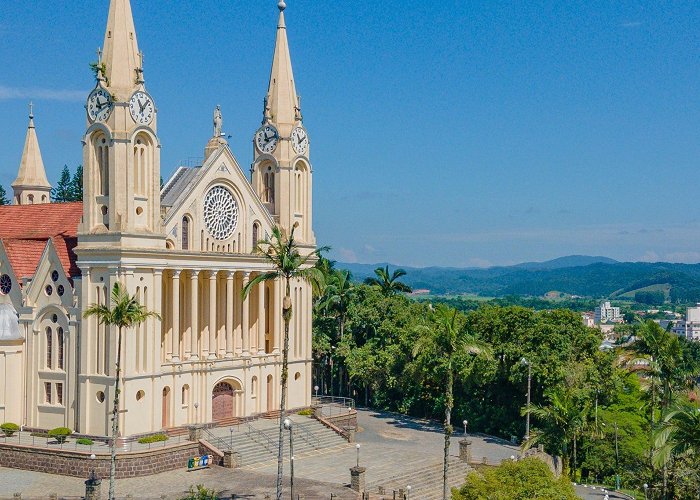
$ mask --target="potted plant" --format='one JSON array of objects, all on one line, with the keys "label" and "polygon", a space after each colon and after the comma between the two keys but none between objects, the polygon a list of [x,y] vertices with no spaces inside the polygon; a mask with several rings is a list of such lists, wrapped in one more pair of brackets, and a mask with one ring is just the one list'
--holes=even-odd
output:
[{"label": "potted plant", "polygon": [[20,427],[16,424],[9,422],[7,422],[0,425],[0,429],[4,434],[7,437],[11,437],[15,434],[14,433],[19,431]]}]

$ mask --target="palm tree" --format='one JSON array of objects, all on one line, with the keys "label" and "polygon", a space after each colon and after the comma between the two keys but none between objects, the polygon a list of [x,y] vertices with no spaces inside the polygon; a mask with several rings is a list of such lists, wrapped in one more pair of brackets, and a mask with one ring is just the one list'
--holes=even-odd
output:
[{"label": "palm tree", "polygon": [[[338,324],[338,336],[335,343],[342,342],[350,304],[355,291],[351,279],[352,277],[350,272],[346,270],[333,270],[326,280],[323,296],[319,305],[322,310],[330,314],[331,317],[335,317]],[[339,393],[342,397],[342,388],[344,384],[344,377],[341,363],[339,366]]]},{"label": "palm tree", "polygon": [[111,294],[111,307],[107,305],[94,304],[88,307],[84,314],[85,318],[95,316],[99,323],[108,327],[113,326],[118,328],[116,367],[114,382],[115,386],[112,415],[112,434],[110,442],[111,461],[110,470],[109,499],[115,499],[114,487],[116,468],[116,440],[119,431],[118,414],[120,389],[121,355],[122,338],[124,330],[140,325],[151,317],[161,317],[155,312],[149,311],[139,303],[135,296],[130,296],[125,287],[118,281],[113,287]]},{"label": "palm tree", "polygon": [[319,249],[305,256],[301,255],[298,245],[294,238],[294,232],[297,226],[296,222],[288,236],[276,225],[272,230],[272,237],[259,242],[255,250],[257,254],[261,254],[273,270],[258,275],[247,283],[242,292],[243,299],[247,297],[254,286],[264,282],[279,280],[283,281],[285,293],[283,301],[282,313],[284,324],[283,359],[281,377],[281,390],[279,424],[278,459],[277,484],[276,496],[277,500],[282,500],[283,451],[284,421],[286,409],[286,400],[288,372],[289,336],[289,327],[292,316],[292,305],[290,285],[292,280],[296,279],[309,283],[318,291],[323,281],[322,272],[311,264],[312,259],[317,257],[325,248]]},{"label": "palm tree", "polygon": [[670,458],[692,454],[700,457],[700,408],[690,403],[679,403],[671,408],[661,422],[660,426],[655,434],[655,446],[654,461],[656,466],[669,464]]},{"label": "palm tree", "polygon": [[450,441],[453,430],[451,423],[451,414],[454,404],[453,390],[454,380],[457,370],[457,360],[460,355],[469,354],[475,354],[490,355],[490,348],[487,344],[460,330],[458,311],[443,305],[438,305],[431,315],[433,325],[418,327],[419,336],[413,350],[413,355],[423,367],[423,372],[431,375],[436,374],[444,380],[445,408],[444,436],[443,473],[443,500],[448,499],[448,491],[447,478]]},{"label": "palm tree", "polygon": [[[577,467],[577,440],[586,429],[590,412],[590,403],[586,400],[581,401],[576,398],[571,389],[559,387],[547,394],[549,405],[525,407],[521,410],[524,416],[529,410],[531,415],[541,421],[546,429],[533,432],[528,440],[523,444],[524,448],[529,448],[541,441],[548,440],[554,451],[562,454],[562,463],[564,471],[569,470],[572,479],[575,478]],[[572,453],[573,467],[569,469],[569,449]]]},{"label": "palm tree", "polygon": [[385,296],[390,296],[399,293],[409,293],[413,290],[409,286],[397,280],[406,275],[406,271],[402,269],[396,269],[393,273],[389,274],[389,267],[388,265],[383,268],[380,267],[374,270],[376,277],[370,277],[366,278],[365,283],[371,286],[375,286],[379,288]]}]

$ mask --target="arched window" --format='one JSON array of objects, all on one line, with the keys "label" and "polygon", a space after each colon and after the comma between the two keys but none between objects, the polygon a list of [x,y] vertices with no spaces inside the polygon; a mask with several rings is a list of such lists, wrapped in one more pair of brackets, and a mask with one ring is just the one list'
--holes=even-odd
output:
[{"label": "arched window", "polygon": [[46,369],[52,369],[53,339],[53,333],[51,327],[47,327],[45,332],[46,336]]},{"label": "arched window", "polygon": [[259,238],[259,225],[256,221],[253,225],[252,242],[253,250],[254,252],[258,244]]},{"label": "arched window", "polygon": [[273,171],[272,166],[268,166],[265,170],[263,177],[263,186],[262,201],[266,203],[274,203],[275,199],[275,175]]},{"label": "arched window", "polygon": [[93,143],[95,159],[95,182],[94,184],[96,195],[109,196],[109,149],[106,138],[103,134],[99,134],[94,140]]},{"label": "arched window", "polygon": [[188,216],[184,216],[182,220],[182,228],[181,232],[182,242],[182,250],[189,250],[190,244],[190,220]]},{"label": "arched window", "polygon": [[63,370],[64,368],[64,331],[62,327],[58,327],[57,332],[57,342],[58,362],[57,360],[58,365],[58,369]]},{"label": "arched window", "polygon": [[181,401],[181,405],[186,407],[189,403],[189,386],[190,385],[186,384],[182,387]]},{"label": "arched window", "polygon": [[34,202],[34,197],[31,193],[29,196],[28,194],[28,200],[29,204],[33,204]]},{"label": "arched window", "polygon": [[135,140],[133,151],[134,155],[133,159],[134,173],[134,191],[136,195],[143,196],[147,196],[150,188],[149,182],[149,178],[151,170],[151,161],[148,147],[150,143],[149,139],[141,133]]}]

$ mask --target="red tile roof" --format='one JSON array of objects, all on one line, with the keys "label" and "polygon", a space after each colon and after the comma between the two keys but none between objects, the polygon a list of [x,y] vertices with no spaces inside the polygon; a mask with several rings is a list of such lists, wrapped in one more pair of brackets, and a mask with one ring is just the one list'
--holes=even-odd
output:
[{"label": "red tile roof", "polygon": [[34,275],[41,256],[50,238],[53,242],[65,272],[72,278],[81,275],[76,263],[77,258],[73,250],[77,245],[77,229],[82,216],[82,202],[74,203],[0,206],[0,237],[7,251],[10,262],[17,278],[30,277]]}]

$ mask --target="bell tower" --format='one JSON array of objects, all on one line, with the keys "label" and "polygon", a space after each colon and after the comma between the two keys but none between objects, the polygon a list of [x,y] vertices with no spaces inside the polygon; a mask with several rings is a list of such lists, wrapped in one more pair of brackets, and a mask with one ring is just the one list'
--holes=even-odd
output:
[{"label": "bell tower", "polygon": [[104,52],[98,49],[98,60],[93,66],[97,83],[86,102],[87,130],[83,139],[84,185],[84,214],[79,232],[81,245],[90,245],[144,248],[165,248],[160,212],[160,146],[157,134],[157,111],[154,101],[146,89],[143,74],[143,54],[139,51],[130,0],[110,0],[108,19],[104,42]]},{"label": "bell tower", "polygon": [[295,238],[302,244],[315,246],[315,238],[312,227],[312,169],[309,157],[309,137],[303,125],[300,100],[296,90],[288,42],[284,12],[286,8],[285,1],[280,1],[278,5],[280,12],[270,80],[264,103],[262,127],[254,135],[254,160],[251,170],[253,187],[279,226],[288,231],[298,222]]}]

